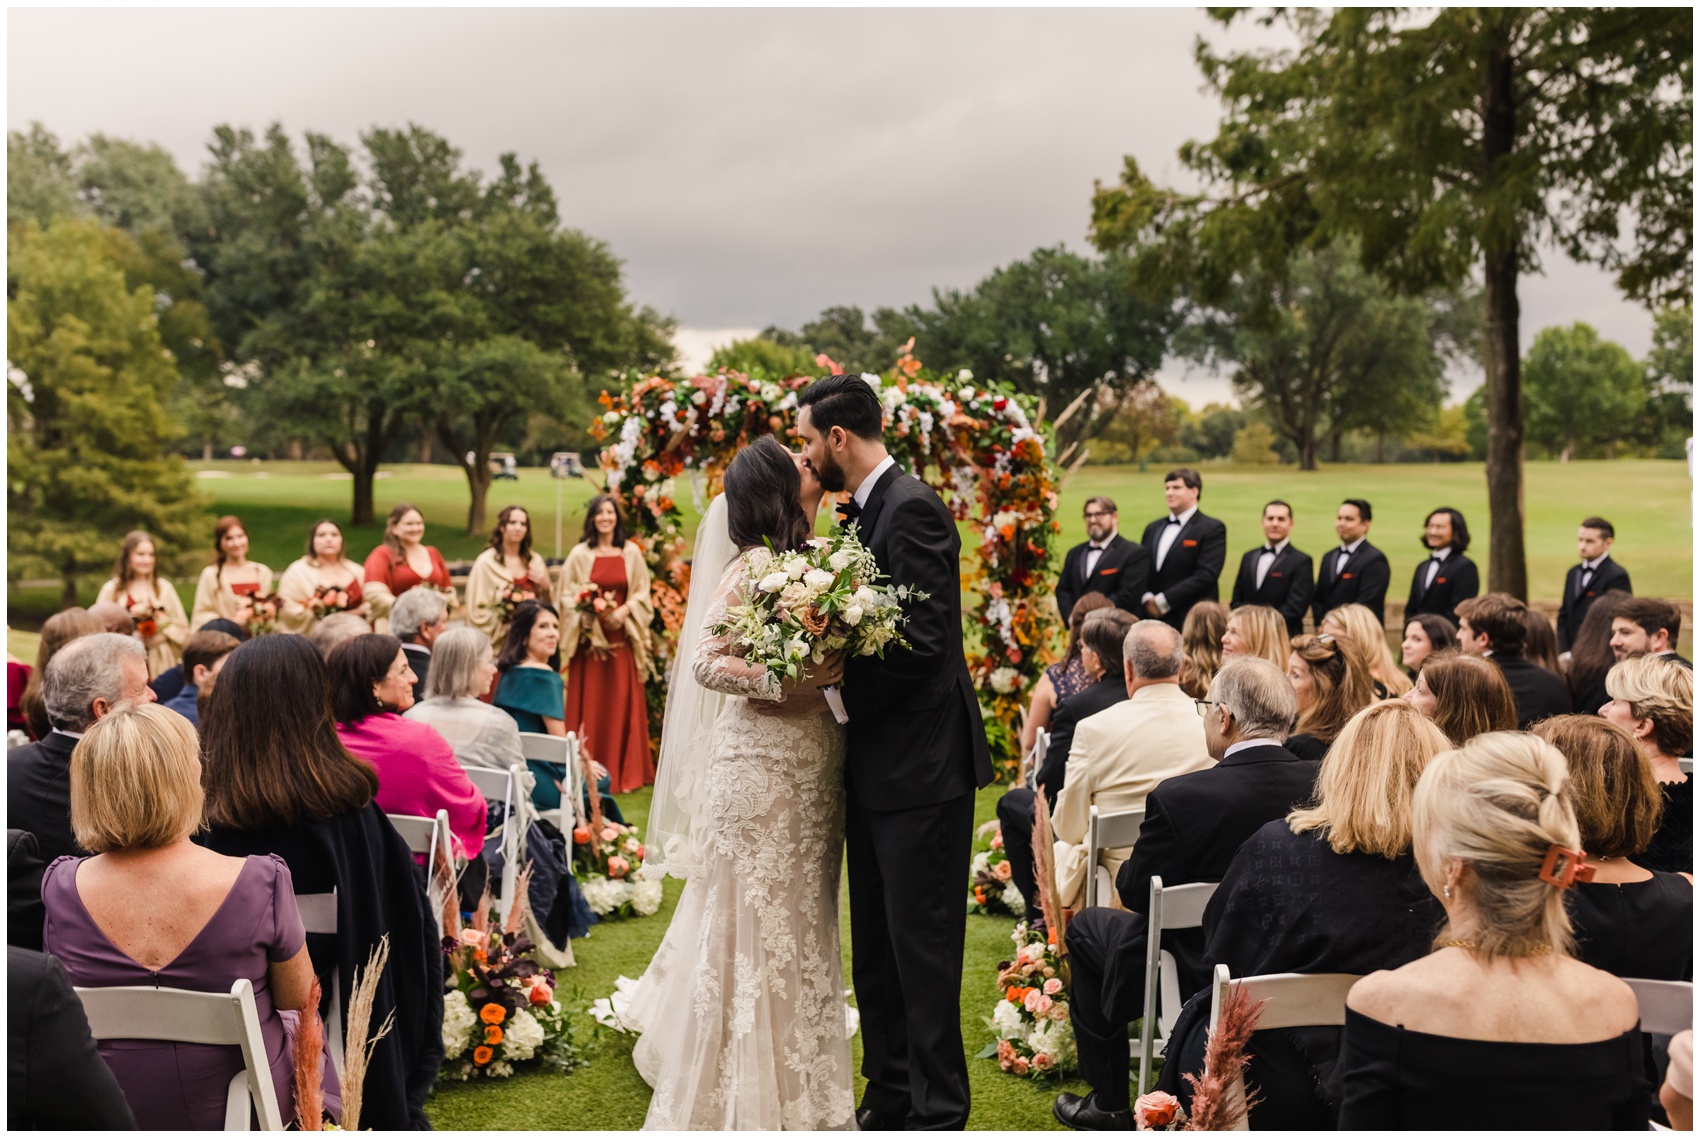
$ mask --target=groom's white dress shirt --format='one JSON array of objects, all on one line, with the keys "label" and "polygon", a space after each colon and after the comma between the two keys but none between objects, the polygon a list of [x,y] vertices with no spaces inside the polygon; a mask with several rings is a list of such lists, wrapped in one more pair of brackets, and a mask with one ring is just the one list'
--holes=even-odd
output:
[{"label": "groom's white dress shirt", "polygon": [[852,497],[858,509],[865,508],[868,500],[874,487],[887,468],[895,465],[895,460],[888,454],[859,484]]}]

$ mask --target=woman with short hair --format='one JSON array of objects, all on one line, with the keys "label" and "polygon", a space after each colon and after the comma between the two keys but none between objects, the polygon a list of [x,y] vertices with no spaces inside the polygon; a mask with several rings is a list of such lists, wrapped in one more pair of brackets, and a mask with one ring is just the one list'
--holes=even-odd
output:
[{"label": "woman with short hair", "polygon": [[1501,670],[1488,659],[1449,650],[1427,656],[1419,670],[1415,686],[1404,697],[1446,734],[1456,747],[1486,732],[1516,730],[1518,722],[1513,696]]},{"label": "woman with short hair", "polygon": [[1693,780],[1681,769],[1679,758],[1693,749],[1693,693],[1691,669],[1657,656],[1640,656],[1623,660],[1606,675],[1605,688],[1611,699],[1599,709],[1599,715],[1628,731],[1647,760],[1665,801],[1660,827],[1648,847],[1634,859],[1649,869],[1691,873],[1693,869]]},{"label": "woman with short hair", "polygon": [[189,633],[189,619],[173,584],[157,574],[158,544],[149,532],[138,529],[126,534],[116,560],[113,577],[103,584],[97,594],[96,604],[117,603],[130,614],[148,656],[149,678],[153,679],[178,664]]},{"label": "woman with short hair", "polygon": [[212,619],[225,619],[248,629],[253,616],[252,602],[257,598],[270,596],[273,590],[273,573],[267,565],[249,559],[250,540],[241,518],[228,514],[218,519],[214,533],[215,559],[200,575],[191,610],[189,629],[191,633],[199,631]]},{"label": "woman with short hair", "polygon": [[1395,661],[1386,637],[1386,631],[1382,623],[1368,607],[1354,603],[1338,606],[1324,616],[1319,631],[1351,639],[1367,663],[1377,699],[1397,698],[1409,690],[1413,684]]},{"label": "woman with short hair", "polygon": [[476,628],[455,628],[438,637],[432,647],[432,664],[426,679],[424,700],[405,711],[404,718],[432,726],[451,746],[461,767],[504,771],[525,762],[518,728],[512,716],[481,699],[492,690],[498,675],[489,638]]},{"label": "woman with short hair", "polygon": [[1325,633],[1317,636],[1303,635],[1292,638],[1285,669],[1298,701],[1299,715],[1294,734],[1287,739],[1285,747],[1300,758],[1320,760],[1351,717],[1375,700],[1373,684],[1364,658],[1352,639]]},{"label": "woman with short hair", "polygon": [[1222,638],[1222,658],[1224,662],[1238,655],[1248,655],[1266,659],[1279,669],[1286,670],[1290,637],[1284,618],[1272,607],[1260,605],[1248,605],[1232,610],[1227,619]]}]

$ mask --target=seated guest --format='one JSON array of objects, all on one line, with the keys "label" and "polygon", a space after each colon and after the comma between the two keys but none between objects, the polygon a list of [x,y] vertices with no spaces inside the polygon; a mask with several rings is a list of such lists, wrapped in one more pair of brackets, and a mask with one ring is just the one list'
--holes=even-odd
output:
[{"label": "seated guest", "polygon": [[1691,669],[1693,665],[1676,651],[1680,633],[1681,613],[1674,605],[1654,597],[1629,597],[1620,603],[1613,618],[1611,644],[1614,655],[1619,660],[1640,655],[1649,655],[1667,658]]},{"label": "seated guest", "polygon": [[[1361,710],[1342,731],[1318,774],[1315,802],[1261,828],[1238,850],[1205,912],[1206,966],[1226,963],[1235,977],[1288,973],[1363,973],[1402,966],[1426,954],[1445,913],[1423,883],[1411,852],[1411,802],[1416,782],[1430,760],[1451,745],[1440,731],[1404,701],[1386,701]],[[1255,1113],[1257,1129],[1336,1129],[1340,1094],[1335,1072],[1340,1032],[1332,1027],[1257,1032],[1251,1039],[1248,1077],[1261,1094]],[[1211,995],[1208,988],[1196,994],[1177,1018],[1158,1085],[1190,1106],[1192,1092],[1182,1073],[1202,1074]]]},{"label": "seated guest", "polygon": [[1086,617],[1094,612],[1113,608],[1112,602],[1101,593],[1087,593],[1073,606],[1072,615],[1068,618],[1069,636],[1067,649],[1063,659],[1047,667],[1034,687],[1021,730],[1022,753],[1024,757],[1032,751],[1038,730],[1050,728],[1056,709],[1063,702],[1093,682],[1093,677],[1085,670],[1081,654],[1081,631]]},{"label": "seated guest", "polygon": [[1527,659],[1553,675],[1563,678],[1563,669],[1560,662],[1556,634],[1552,623],[1543,613],[1531,608],[1525,611],[1526,634],[1523,653]]},{"label": "seated guest", "polygon": [[[1275,665],[1259,659],[1228,660],[1213,681],[1207,700],[1199,701],[1208,751],[1218,764],[1165,781],[1146,796],[1146,817],[1131,856],[1116,875],[1116,889],[1127,912],[1102,906],[1083,910],[1068,925],[1064,935],[1070,963],[1070,1008],[1083,1076],[1094,1089],[1087,1097],[1059,1094],[1052,1111],[1060,1121],[1077,1129],[1132,1129],[1128,1092],[1128,1028],[1142,1014],[1147,919],[1145,915],[1152,877],[1161,876],[1165,886],[1220,881],[1239,847],[1260,828],[1310,798],[1319,764],[1299,758],[1281,747],[1298,712],[1292,685]],[[1175,957],[1181,995],[1188,998],[1206,984],[1199,929],[1164,934],[1164,947]]]},{"label": "seated guest", "polygon": [[27,736],[27,726],[22,707],[22,694],[28,686],[32,671],[30,666],[8,653],[7,658],[7,713],[6,728],[8,733],[15,730],[23,733]]},{"label": "seated guest", "polygon": [[1182,689],[1193,698],[1203,698],[1216,672],[1221,666],[1223,655],[1222,646],[1230,611],[1218,602],[1198,602],[1189,612],[1181,631],[1184,658],[1180,681]]},{"label": "seated guest", "polygon": [[1084,519],[1088,540],[1069,550],[1058,578],[1055,593],[1060,615],[1065,621],[1072,620],[1074,606],[1086,595],[1102,595],[1111,605],[1132,612],[1140,607],[1151,569],[1150,556],[1143,545],[1129,541],[1119,534],[1117,506],[1109,497],[1098,495],[1087,499],[1084,506]]},{"label": "seated guest", "polygon": [[228,634],[204,629],[190,636],[184,646],[182,660],[187,680],[177,695],[161,705],[184,716],[198,729],[200,725],[200,709],[212,690],[219,672],[228,656],[240,646],[240,641]]},{"label": "seated guest", "polygon": [[325,658],[339,644],[373,632],[373,627],[370,621],[354,612],[342,612],[328,616],[313,626],[307,638]]},{"label": "seated guest", "polygon": [[58,612],[47,619],[41,630],[35,663],[19,701],[27,732],[33,740],[42,741],[52,729],[47,713],[42,693],[47,666],[56,654],[73,640],[105,631],[102,623],[79,606]]},{"label": "seated guest", "polygon": [[[1356,983],[1347,998],[1340,1062],[1343,1092],[1339,1124],[1342,1130],[1451,1129],[1467,1118],[1470,1129],[1553,1130],[1646,1129],[1651,1104],[1636,997],[1623,981],[1574,958],[1563,892],[1580,853],[1565,760],[1550,744],[1526,734],[1487,734],[1434,758],[1418,783],[1414,803],[1414,851],[1423,877],[1444,906],[1447,919],[1431,954],[1397,969],[1372,973]],[[1553,863],[1554,849],[1572,852],[1562,863]]]},{"label": "seated guest", "polygon": [[[1087,863],[1087,840],[1091,806],[1105,814],[1144,808],[1148,794],[1166,780],[1213,765],[1195,702],[1179,688],[1179,673],[1183,659],[1179,632],[1167,623],[1152,619],[1135,623],[1124,637],[1123,653],[1126,699],[1082,721],[1075,729],[1053,817],[1055,882],[1060,904],[1070,907],[1080,902],[1088,876],[1099,868]],[[1113,877],[1128,855],[1127,848],[1099,850],[1100,863]]]},{"label": "seated guest", "polygon": [[42,945],[42,930],[44,915],[41,903],[40,883],[45,867],[39,856],[39,847],[34,835],[24,830],[8,829],[8,881],[7,942],[9,946],[41,951]]},{"label": "seated guest", "polygon": [[1601,597],[1590,607],[1571,643],[1567,679],[1573,709],[1582,714],[1595,714],[1611,698],[1605,690],[1605,676],[1619,659],[1614,649],[1614,623],[1620,605],[1634,598],[1619,590],[1611,590]]},{"label": "seated guest", "polygon": [[1375,699],[1386,699],[1401,696],[1412,687],[1411,681],[1394,660],[1386,635],[1386,630],[1369,609],[1361,605],[1347,604],[1332,609],[1322,621],[1318,631],[1351,640],[1367,664]]},{"label": "seated guest", "polygon": [[123,606],[111,601],[97,603],[89,608],[89,615],[102,622],[104,631],[127,636],[135,636],[137,631],[135,621]]},{"label": "seated guest", "polygon": [[1424,661],[1435,652],[1456,650],[1455,630],[1450,622],[1435,614],[1425,613],[1415,616],[1406,622],[1401,648],[1401,662],[1413,684]]},{"label": "seated guest", "polygon": [[355,969],[364,969],[372,949],[387,935],[391,952],[376,986],[373,1023],[395,1015],[397,1028],[375,1043],[363,1088],[362,1122],[380,1130],[428,1129],[423,1107],[442,1060],[443,958],[424,888],[416,877],[412,852],[374,801],[379,785],[375,770],[343,747],[332,715],[328,668],[304,637],[283,634],[261,637],[235,651],[225,665],[203,721],[203,763],[208,847],[230,856],[279,855],[287,862],[298,894],[338,894],[338,933],[306,937],[314,969],[325,988],[327,1009],[333,970],[344,1011],[350,1006]]},{"label": "seated guest", "polygon": [[[139,703],[120,706],[91,726],[76,748],[70,766],[72,823],[78,843],[95,856],[56,858],[44,875],[45,949],[61,963],[73,985],[84,987],[147,986],[226,994],[237,979],[251,980],[271,1079],[285,1125],[295,1118],[292,1039],[314,978],[288,866],[278,856],[227,857],[190,841],[202,824],[203,794],[196,732],[181,716]],[[244,1067],[239,1048],[134,1040],[105,1040],[98,1046],[143,1129],[222,1129],[229,1084]],[[325,1054],[326,1097],[336,1113],[335,1072]]]},{"label": "seated guest", "polygon": [[1693,1096],[1692,1092],[1693,1030],[1685,1030],[1673,1036],[1669,1045],[1669,1064],[1659,1096],[1673,1130],[1686,1131],[1693,1129]]},{"label": "seated guest", "polygon": [[1526,605],[1505,593],[1490,593],[1462,601],[1457,608],[1459,623],[1457,636],[1460,647],[1467,654],[1489,658],[1503,673],[1511,689],[1517,710],[1519,729],[1525,729],[1542,719],[1570,712],[1568,691],[1562,679],[1525,657],[1524,644],[1527,633]]},{"label": "seated guest", "polygon": [[1693,882],[1686,874],[1649,870],[1628,860],[1643,853],[1657,831],[1663,804],[1653,771],[1627,732],[1599,716],[1571,715],[1547,719],[1532,731],[1553,745],[1567,759],[1581,845],[1595,871],[1591,882],[1577,882],[1567,896],[1579,960],[1621,977],[1685,980],[1692,978]]},{"label": "seated guest", "polygon": [[1298,756],[1319,761],[1347,721],[1376,698],[1365,660],[1351,639],[1326,635],[1293,637],[1286,667],[1297,700],[1299,715],[1294,734],[1286,740],[1287,749]]},{"label": "seated guest", "polygon": [[1628,731],[1649,763],[1664,800],[1660,825],[1649,846],[1634,859],[1648,869],[1688,873],[1693,872],[1693,780],[1681,769],[1679,758],[1692,745],[1693,727],[1692,671],[1660,657],[1646,656],[1624,660],[1609,672],[1605,683],[1611,699],[1598,714]]},{"label": "seated guest", "polygon": [[[183,664],[179,661],[157,675],[148,683],[160,703],[167,704],[181,692],[186,681]],[[233,637],[241,644],[251,639],[251,634],[245,626],[217,617],[203,625],[200,631],[223,633]]]},{"label": "seated guest", "polygon": [[71,825],[71,787],[69,770],[73,749],[90,726],[123,702],[149,703],[154,697],[147,685],[147,659],[142,645],[133,638],[102,632],[75,639],[58,652],[48,664],[41,693],[52,727],[39,742],[19,746],[8,751],[8,828],[26,830],[36,835],[41,857],[47,861],[84,852],[76,842]]},{"label": "seated guest", "polygon": [[413,689],[414,703],[422,699],[432,659],[432,647],[438,637],[447,630],[448,618],[447,600],[442,592],[426,586],[416,586],[397,597],[390,611],[390,633],[400,641],[416,678]]},{"label": "seated guest", "polygon": [[497,674],[489,637],[475,628],[458,628],[445,632],[434,644],[433,657],[435,664],[426,683],[426,698],[405,711],[405,718],[432,726],[453,748],[456,759],[463,768],[506,770],[525,761],[515,719],[480,699],[493,688]]},{"label": "seated guest", "polygon": [[8,1025],[9,1063],[7,1125],[9,1130],[134,1130],[137,1122],[116,1080],[97,1050],[82,1006],[59,962],[37,950],[8,946]]},{"label": "seated guest", "polygon": [[1481,657],[1469,656],[1455,650],[1434,653],[1425,660],[1413,688],[1404,698],[1435,723],[1456,747],[1486,732],[1516,730],[1517,718],[1511,690],[1500,670]]},{"label": "seated guest", "polygon": [[1280,669],[1285,669],[1290,638],[1284,621],[1276,609],[1260,605],[1248,605],[1232,611],[1225,624],[1222,641],[1222,661],[1242,656],[1250,656],[1267,660]]}]

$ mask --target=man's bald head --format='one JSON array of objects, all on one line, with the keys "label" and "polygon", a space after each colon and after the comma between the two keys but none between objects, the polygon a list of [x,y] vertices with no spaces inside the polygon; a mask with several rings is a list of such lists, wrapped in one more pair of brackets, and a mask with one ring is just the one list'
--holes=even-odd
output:
[{"label": "man's bald head", "polygon": [[1129,630],[1123,644],[1123,657],[1135,680],[1152,680],[1178,678],[1184,659],[1181,635],[1178,631],[1162,621],[1148,619],[1136,622]]}]

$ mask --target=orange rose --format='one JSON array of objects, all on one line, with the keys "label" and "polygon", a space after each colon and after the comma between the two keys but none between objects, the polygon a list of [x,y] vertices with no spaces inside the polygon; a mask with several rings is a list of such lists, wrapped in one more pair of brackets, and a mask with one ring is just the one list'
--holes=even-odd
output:
[{"label": "orange rose", "polygon": [[573,839],[576,844],[588,844],[592,839],[592,835],[590,829],[586,826],[577,826],[572,832]]},{"label": "orange rose", "polygon": [[530,988],[529,999],[531,1004],[540,1006],[549,1004],[552,998],[550,989],[545,985],[537,985]]},{"label": "orange rose", "polygon": [[481,1020],[487,1024],[500,1024],[506,1019],[506,1009],[497,1003],[490,1003],[483,1006],[480,1013]]},{"label": "orange rose", "polygon": [[494,1055],[492,1048],[485,1046],[477,1046],[473,1052],[473,1060],[476,1065],[480,1066],[487,1065],[493,1059]]},{"label": "orange rose", "polygon": [[503,1029],[493,1024],[486,1027],[484,1033],[484,1042],[489,1045],[493,1046],[500,1045],[503,1040]]}]

